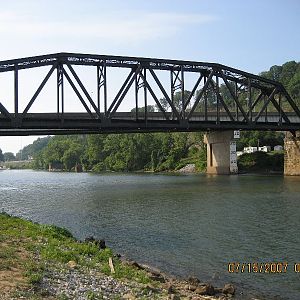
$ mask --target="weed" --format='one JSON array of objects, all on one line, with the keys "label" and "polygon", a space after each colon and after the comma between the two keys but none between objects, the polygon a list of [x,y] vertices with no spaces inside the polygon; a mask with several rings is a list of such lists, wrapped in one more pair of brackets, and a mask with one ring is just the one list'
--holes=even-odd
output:
[{"label": "weed", "polygon": [[15,249],[7,247],[4,247],[0,249],[0,259],[12,259],[16,258],[16,253]]},{"label": "weed", "polygon": [[58,295],[58,300],[69,300],[69,298],[65,293],[61,293],[63,294]]},{"label": "weed", "polygon": [[95,291],[90,291],[86,292],[86,299],[89,300],[98,300],[103,299],[103,298],[102,294],[94,292]]}]

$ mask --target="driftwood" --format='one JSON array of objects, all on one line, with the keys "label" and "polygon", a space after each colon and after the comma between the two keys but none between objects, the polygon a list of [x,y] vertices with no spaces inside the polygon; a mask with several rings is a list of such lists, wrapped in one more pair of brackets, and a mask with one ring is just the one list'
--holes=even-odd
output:
[{"label": "driftwood", "polygon": [[109,257],[109,266],[112,274],[116,273],[115,272],[115,271],[112,259],[113,258]]}]

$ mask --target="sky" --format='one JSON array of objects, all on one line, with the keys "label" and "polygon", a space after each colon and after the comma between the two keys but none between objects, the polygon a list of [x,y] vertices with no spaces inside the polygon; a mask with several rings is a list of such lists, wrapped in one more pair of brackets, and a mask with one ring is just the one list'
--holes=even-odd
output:
[{"label": "sky", "polygon": [[[250,1],[232,0],[164,0],[138,1],[134,0],[118,1],[87,0],[83,1],[73,0],[14,0],[8,1],[0,0],[1,7],[0,14],[0,61],[4,60],[37,55],[64,52],[135,56],[178,59],[221,63],[256,74],[269,68],[273,65],[280,65],[291,60],[300,61],[300,0],[254,0]],[[0,137],[0,147],[3,152],[16,152],[37,138],[35,137]],[[0,82],[0,91],[6,88],[6,81]]]}]

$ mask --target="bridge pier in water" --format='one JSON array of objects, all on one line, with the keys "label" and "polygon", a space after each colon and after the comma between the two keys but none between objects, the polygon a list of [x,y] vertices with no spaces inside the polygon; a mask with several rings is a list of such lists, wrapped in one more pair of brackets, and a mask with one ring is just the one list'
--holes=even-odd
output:
[{"label": "bridge pier in water", "polygon": [[214,174],[225,175],[234,174],[238,172],[237,166],[236,147],[236,143],[237,142],[233,141],[234,135],[233,131],[212,131],[205,134],[204,137],[204,141],[207,145],[207,174]]},{"label": "bridge pier in water", "polygon": [[284,175],[300,175],[300,131],[297,131],[295,136],[288,132],[287,131],[286,136],[284,142],[284,147],[285,151],[284,156]]}]

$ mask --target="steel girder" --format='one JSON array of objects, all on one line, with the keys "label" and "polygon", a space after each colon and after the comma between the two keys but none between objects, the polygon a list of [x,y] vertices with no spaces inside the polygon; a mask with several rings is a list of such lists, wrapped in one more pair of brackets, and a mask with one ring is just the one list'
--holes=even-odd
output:
[{"label": "steel girder", "polygon": [[[300,129],[300,110],[296,103],[289,95],[281,83],[223,65],[212,63],[145,58],[65,53],[54,54],[10,60],[0,62],[0,73],[7,72],[14,72],[14,111],[10,112],[0,101],[0,135],[61,134],[86,133],[125,132],[218,130],[229,129],[260,130],[284,130],[295,131]],[[19,111],[19,70],[35,68],[49,65],[49,70],[23,111]],[[48,81],[53,75],[56,70],[57,86],[57,99],[52,100],[57,102],[57,112],[52,114],[44,112],[30,113],[31,108]],[[96,100],[92,97],[76,72],[76,66],[88,66],[96,68],[96,76],[97,87]],[[108,68],[121,68],[128,69],[128,74],[125,80],[121,82],[117,95],[109,95],[107,85],[110,79],[107,73]],[[86,113],[71,113],[65,110],[64,99],[65,95],[64,88],[65,84],[69,85],[75,93],[82,104]],[[121,114],[118,110],[131,88],[136,96],[132,100],[132,105],[135,109],[134,113],[125,112]],[[197,79],[192,84],[192,89],[187,93],[185,89],[188,73],[196,74]],[[158,70],[168,73],[170,80],[168,89],[157,73]],[[156,106],[157,112],[148,112],[148,100],[150,96]],[[143,90],[143,112],[139,111],[139,90]],[[180,92],[180,101],[175,102],[175,92]],[[103,102],[103,112],[99,107]]]}]

